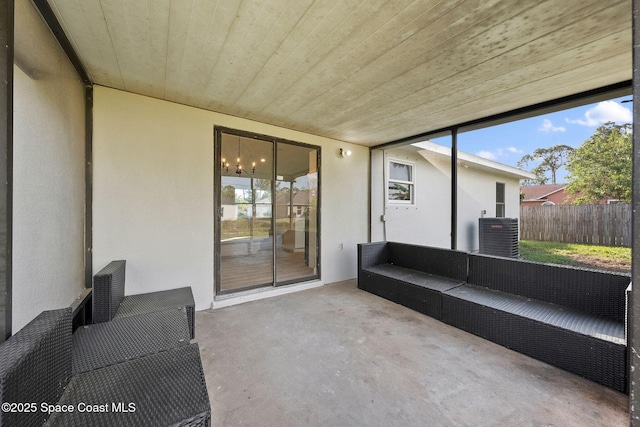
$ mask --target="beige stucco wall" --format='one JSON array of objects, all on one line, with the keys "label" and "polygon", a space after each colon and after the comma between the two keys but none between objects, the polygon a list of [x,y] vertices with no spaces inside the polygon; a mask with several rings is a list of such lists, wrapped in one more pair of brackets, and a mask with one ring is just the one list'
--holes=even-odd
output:
[{"label": "beige stucco wall", "polygon": [[[94,273],[114,259],[127,259],[127,293],[132,294],[184,286],[192,286],[198,310],[209,308],[213,299],[214,285],[214,191],[213,128],[217,125],[259,133],[320,146],[322,151],[321,169],[321,279],[325,284],[356,277],[357,243],[366,241],[368,234],[368,149],[312,135],[103,87],[95,86],[94,91],[94,126],[93,149],[94,170],[93,237],[93,261]],[[354,154],[347,158],[340,158],[340,147],[350,149]]]},{"label": "beige stucco wall", "polygon": [[69,306],[84,288],[84,156],[85,120],[84,87],[70,63],[30,2],[18,0],[15,4],[15,54],[14,79],[13,204],[12,327],[14,333],[42,311]]}]

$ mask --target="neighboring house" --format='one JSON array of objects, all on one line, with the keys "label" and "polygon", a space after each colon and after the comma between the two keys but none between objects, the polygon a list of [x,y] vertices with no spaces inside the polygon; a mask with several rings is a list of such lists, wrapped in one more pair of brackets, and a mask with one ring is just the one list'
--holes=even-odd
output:
[{"label": "neighboring house", "polygon": [[562,205],[571,204],[576,197],[566,190],[567,184],[548,184],[544,185],[537,185],[521,186],[521,206],[527,206],[552,205]]},{"label": "neighboring house", "polygon": [[[574,200],[580,195],[570,193],[567,189],[567,184],[548,184],[544,185],[536,185],[522,186],[520,190],[521,192],[521,206],[559,205],[568,205],[573,204]],[[619,199],[608,198],[604,198],[597,202],[600,204],[610,204],[619,203]]]},{"label": "neighboring house", "polygon": [[[293,202],[293,207],[292,218],[299,218],[303,216],[308,208],[310,203],[310,190],[306,189],[294,191],[293,201],[291,201],[288,193],[279,195],[277,199],[276,206],[277,218],[288,218],[291,212],[291,202]],[[315,197],[315,194],[311,196]]]},{"label": "neighboring house", "polygon": [[220,213],[222,221],[232,220],[236,220],[238,217],[238,207],[235,202],[235,195],[231,195],[223,193],[221,197],[221,211]]},{"label": "neighboring house", "polygon": [[[451,222],[451,148],[427,141],[400,148],[392,148],[372,153],[371,227],[372,241],[381,240],[398,241],[442,247],[451,247],[450,228],[441,226]],[[457,201],[457,249],[474,251],[479,249],[479,217],[501,217],[520,218],[520,180],[531,179],[534,175],[519,169],[464,152],[459,151],[457,157],[458,196]]]}]

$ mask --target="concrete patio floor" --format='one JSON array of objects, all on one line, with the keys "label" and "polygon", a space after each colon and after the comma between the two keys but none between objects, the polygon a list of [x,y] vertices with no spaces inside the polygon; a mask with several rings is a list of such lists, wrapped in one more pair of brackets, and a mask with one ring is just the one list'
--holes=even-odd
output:
[{"label": "concrete patio floor", "polygon": [[198,312],[196,318],[196,340],[200,346],[211,403],[213,426],[490,426],[628,426],[628,397],[592,382],[489,342],[401,306],[357,289],[355,279],[305,291],[220,309]]}]

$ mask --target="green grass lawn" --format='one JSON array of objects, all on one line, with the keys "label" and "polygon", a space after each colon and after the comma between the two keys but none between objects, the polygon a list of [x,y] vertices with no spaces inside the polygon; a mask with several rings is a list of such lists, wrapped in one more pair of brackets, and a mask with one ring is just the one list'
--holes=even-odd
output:
[{"label": "green grass lawn", "polygon": [[520,255],[523,259],[533,261],[602,269],[625,272],[629,272],[631,268],[631,248],[611,247],[591,245],[548,242],[530,241],[520,240]]}]

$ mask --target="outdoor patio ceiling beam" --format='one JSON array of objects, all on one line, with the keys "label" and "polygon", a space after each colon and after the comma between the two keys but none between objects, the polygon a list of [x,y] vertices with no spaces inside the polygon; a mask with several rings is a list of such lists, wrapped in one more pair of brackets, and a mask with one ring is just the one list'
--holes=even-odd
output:
[{"label": "outdoor patio ceiling beam", "polygon": [[[628,321],[628,329],[630,333],[630,341],[628,345],[628,355],[630,366],[629,390],[630,426],[640,426],[640,284],[640,216],[637,212],[640,212],[640,102],[633,102],[633,158],[632,223],[632,280],[634,287],[631,293]],[[635,99],[640,99],[640,0],[632,0],[633,18],[633,94]]]},{"label": "outdoor patio ceiling beam", "polygon": [[13,162],[13,84],[14,40],[14,0],[0,1],[0,43],[2,47],[0,55],[0,342],[4,341],[11,335],[12,313],[12,276],[11,272],[12,258],[12,192],[13,182],[12,178]]},{"label": "outdoor patio ceiling beam", "polygon": [[63,29],[56,17],[53,11],[46,0],[32,0],[44,20],[47,24],[81,79],[86,86],[92,86],[92,82],[84,68],[80,60],[72,46]]},{"label": "outdoor patio ceiling beam", "polygon": [[632,92],[632,79],[622,82],[543,102],[497,114],[441,128],[391,141],[370,147],[371,150],[392,148],[419,142],[432,138],[448,135],[455,127],[460,132],[466,132],[498,125],[558,111],[610,99],[628,95]]},{"label": "outdoor patio ceiling beam", "polygon": [[91,288],[93,284],[93,274],[92,251],[93,247],[92,230],[93,219],[92,215],[93,195],[93,167],[92,163],[93,153],[92,143],[93,129],[93,85],[86,85],[85,88],[85,201],[84,224],[84,272],[85,288]]}]

